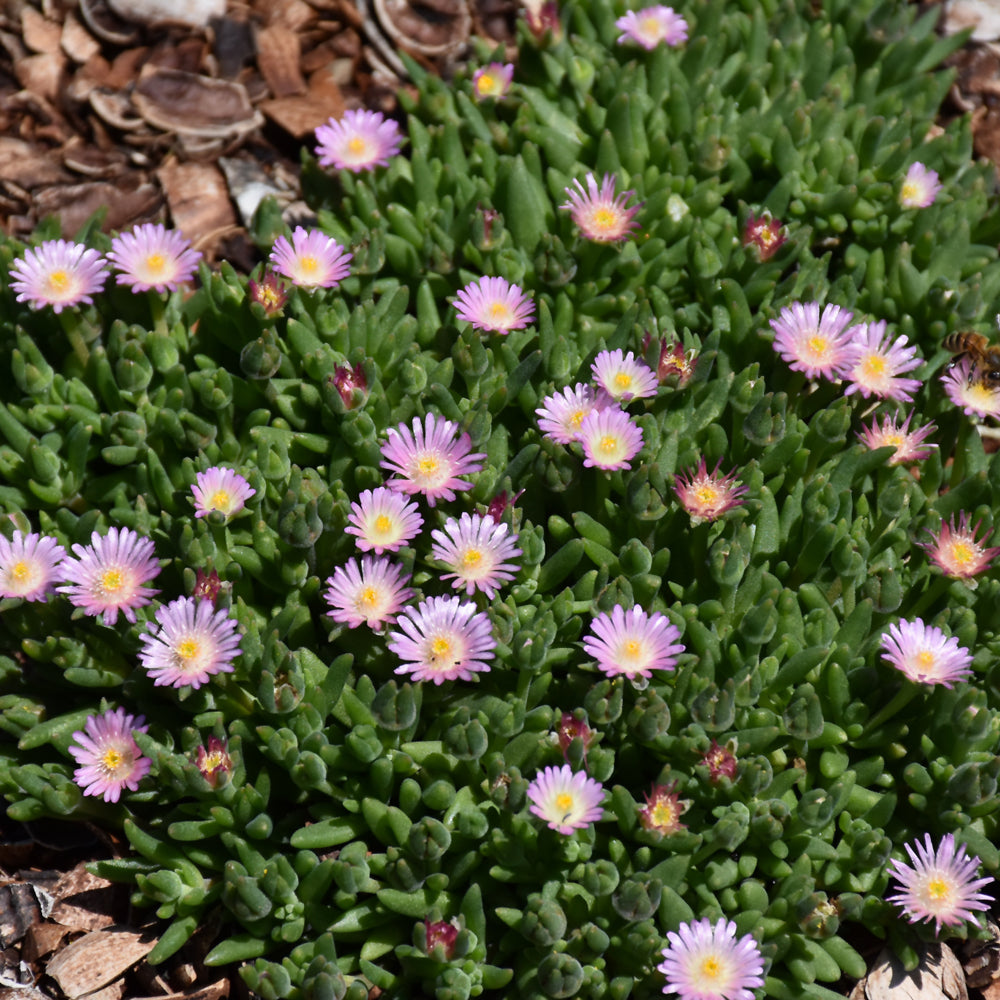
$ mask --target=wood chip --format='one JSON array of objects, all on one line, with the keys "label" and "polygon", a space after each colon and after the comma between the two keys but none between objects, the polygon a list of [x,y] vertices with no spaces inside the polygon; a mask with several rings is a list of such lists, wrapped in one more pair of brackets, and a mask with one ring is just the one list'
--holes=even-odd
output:
[{"label": "wood chip", "polygon": [[152,26],[171,24],[183,24],[194,27],[206,27],[213,18],[222,16],[225,12],[225,0],[107,0],[109,7],[122,19],[130,22]]},{"label": "wood chip", "polygon": [[306,83],[299,68],[300,56],[299,35],[282,24],[273,24],[257,31],[256,40],[258,66],[275,98],[291,97],[306,92]]},{"label": "wood chip", "polygon": [[223,1000],[228,997],[230,984],[228,979],[222,979],[206,986],[191,991],[173,992],[166,995],[159,995],[155,997],[138,997],[133,1000]]},{"label": "wood chip", "polygon": [[54,213],[59,218],[63,235],[71,238],[97,210],[107,208],[102,228],[107,231],[129,228],[135,222],[150,221],[162,204],[162,198],[155,186],[143,180],[141,174],[133,172],[111,183],[102,181],[73,185],[63,185],[46,188],[36,195],[34,205],[38,219]]},{"label": "wood chip", "polygon": [[33,7],[25,6],[21,12],[21,27],[23,40],[28,49],[36,53],[51,53],[59,50],[62,30],[59,24],[46,18]]},{"label": "wood chip", "polygon": [[201,163],[181,163],[171,159],[155,172],[165,192],[174,226],[190,239],[195,239],[206,234],[230,228],[236,224],[236,213],[230,201],[223,174],[217,166]]},{"label": "wood chip", "polygon": [[69,59],[78,64],[86,64],[92,57],[100,55],[100,45],[95,38],[91,35],[72,11],[66,14],[62,29],[60,43],[61,49]]},{"label": "wood chip", "polygon": [[969,1000],[962,965],[955,954],[947,944],[927,944],[924,948],[919,966],[911,972],[907,972],[900,961],[889,950],[883,950],[865,980],[865,994],[868,1000]]},{"label": "wood chip", "polygon": [[49,101],[55,101],[60,93],[63,74],[67,61],[65,56],[58,51],[30,56],[18,61],[14,69],[18,80],[25,89]]},{"label": "wood chip", "polygon": [[63,949],[48,963],[47,974],[53,978],[68,998],[77,998],[100,989],[111,983],[147,954],[158,941],[153,933],[141,933],[125,928],[111,928],[104,930],[91,932],[72,942]]},{"label": "wood chip", "polygon": [[36,924],[29,929],[22,945],[22,957],[29,963],[37,963],[39,959],[53,952],[69,932],[68,928],[55,923],[46,922]]},{"label": "wood chip", "polygon": [[48,154],[44,149],[17,138],[0,136],[0,179],[12,182],[28,189],[38,186],[70,181],[70,176],[61,169],[56,159]]},{"label": "wood chip", "polygon": [[82,862],[62,876],[53,891],[56,901],[49,918],[73,931],[92,931],[109,927],[115,922],[112,913],[114,888],[112,883],[89,872]]}]

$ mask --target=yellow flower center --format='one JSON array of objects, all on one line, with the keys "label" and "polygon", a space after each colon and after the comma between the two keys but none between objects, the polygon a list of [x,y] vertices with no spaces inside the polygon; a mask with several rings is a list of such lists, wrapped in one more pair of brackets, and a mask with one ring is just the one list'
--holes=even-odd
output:
[{"label": "yellow flower center", "polygon": [[615,453],[618,448],[618,439],[612,435],[605,435],[600,440],[599,445],[599,449],[602,454],[609,455]]},{"label": "yellow flower center", "polygon": [[631,385],[633,381],[632,377],[628,373],[620,372],[615,375],[614,382],[616,387],[621,390],[627,390]]},{"label": "yellow flower center", "polygon": [[120,769],[125,763],[124,755],[116,748],[108,748],[104,753],[101,759],[102,768],[106,773],[113,774]]},{"label": "yellow flower center", "polygon": [[348,142],[347,146],[350,153],[356,156],[362,155],[366,150],[366,144],[363,138],[354,135]]},{"label": "yellow flower center", "polygon": [[198,656],[200,651],[200,646],[196,639],[189,637],[178,642],[175,648],[177,656],[186,664]]},{"label": "yellow flower center", "polygon": [[491,93],[495,87],[495,82],[493,77],[489,73],[485,73],[480,76],[478,83],[478,88],[481,93]]},{"label": "yellow flower center", "polygon": [[950,895],[950,888],[947,882],[941,877],[936,877],[929,880],[927,884],[927,896],[932,900],[936,902],[940,902],[948,899]]},{"label": "yellow flower center", "polygon": [[898,450],[904,443],[904,436],[900,434],[888,434],[883,436],[882,446],[891,445]]},{"label": "yellow flower center", "polygon": [[118,592],[122,587],[124,582],[122,573],[118,568],[105,570],[101,575],[98,582],[98,590],[105,595],[112,595]]},{"label": "yellow flower center", "polygon": [[587,415],[589,411],[580,409],[574,412],[570,417],[568,422],[570,426],[576,429],[579,429],[583,420]]},{"label": "yellow flower center", "polygon": [[905,181],[902,187],[902,198],[905,200],[911,200],[916,198],[919,193],[918,185],[911,181]]},{"label": "yellow flower center", "polygon": [[437,637],[432,642],[430,648],[432,662],[450,661],[453,659],[452,650],[452,646],[449,640],[444,637]]},{"label": "yellow flower center", "polygon": [[679,816],[679,812],[671,799],[667,798],[658,800],[653,807],[651,811],[653,822],[658,826],[670,826],[674,825]]},{"label": "yellow flower center", "polygon": [[828,358],[830,342],[827,338],[817,334],[808,339],[807,344],[809,354],[815,359],[822,360]]},{"label": "yellow flower center", "polygon": [[220,489],[211,496],[210,501],[210,508],[224,512],[228,511],[232,502],[230,494],[226,491]]},{"label": "yellow flower center", "polygon": [[436,458],[431,455],[425,455],[420,458],[417,463],[417,468],[420,474],[424,476],[428,476],[432,475],[438,470],[439,464]]},{"label": "yellow flower center", "polygon": [[510,315],[510,311],[508,307],[505,303],[497,301],[492,303],[489,308],[489,313],[491,320],[495,323],[501,323],[507,320]]},{"label": "yellow flower center", "polygon": [[700,504],[705,505],[711,505],[718,502],[721,495],[719,490],[713,483],[703,483],[695,488],[693,492]]},{"label": "yellow flower center", "polygon": [[642,35],[649,39],[659,39],[661,32],[660,22],[654,17],[648,17],[641,20],[639,24],[639,30]]},{"label": "yellow flower center", "polygon": [[876,354],[870,354],[863,362],[861,367],[864,374],[870,378],[878,378],[884,376],[887,370],[887,365],[886,360],[883,356]]},{"label": "yellow flower center", "polygon": [[17,582],[24,583],[30,578],[31,572],[30,567],[25,561],[21,560],[16,563],[11,569],[11,575]]},{"label": "yellow flower center", "polygon": [[67,292],[71,286],[70,275],[64,270],[55,270],[48,275],[47,282],[49,290],[58,294],[63,294]]},{"label": "yellow flower center", "polygon": [[977,554],[973,547],[963,541],[955,541],[950,547],[949,557],[952,562],[962,565],[966,565],[972,562]]},{"label": "yellow flower center", "polygon": [[712,955],[707,957],[702,963],[701,968],[702,975],[710,979],[715,980],[719,975],[721,971],[721,964],[717,956]]},{"label": "yellow flower center", "polygon": [[378,598],[378,593],[375,587],[368,586],[361,591],[358,596],[357,603],[359,610],[366,609],[370,609],[376,606]]},{"label": "yellow flower center", "polygon": [[921,667],[929,667],[933,665],[935,660],[934,655],[931,651],[923,650],[917,654],[916,659]]},{"label": "yellow flower center", "polygon": [[482,561],[483,557],[481,551],[477,549],[470,549],[465,552],[462,559],[462,563],[465,569],[469,570],[477,568]]},{"label": "yellow flower center", "polygon": [[262,305],[269,309],[276,308],[279,304],[279,297],[276,289],[269,286],[264,286],[259,289],[258,293],[258,297]]},{"label": "yellow flower center", "polygon": [[573,797],[567,793],[561,793],[555,797],[555,804],[560,813],[565,814],[571,810],[573,805]]},{"label": "yellow flower center", "polygon": [[382,536],[383,536],[389,533],[392,527],[392,520],[387,516],[383,514],[375,518],[374,525],[375,532]]},{"label": "yellow flower center", "polygon": [[614,209],[606,207],[596,209],[592,214],[591,219],[591,227],[596,230],[602,233],[608,233],[615,232],[619,225],[619,215]]},{"label": "yellow flower center", "polygon": [[158,253],[148,255],[145,261],[147,271],[152,274],[159,274],[164,270],[165,264],[165,259],[163,255]]},{"label": "yellow flower center", "polygon": [[299,263],[301,271],[307,274],[313,274],[320,268],[317,260],[313,255],[301,256]]}]

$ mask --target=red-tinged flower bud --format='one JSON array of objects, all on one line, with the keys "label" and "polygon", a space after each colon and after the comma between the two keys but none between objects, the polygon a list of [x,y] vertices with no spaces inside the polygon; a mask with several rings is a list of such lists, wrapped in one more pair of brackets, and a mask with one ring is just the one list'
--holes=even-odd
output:
[{"label": "red-tinged flower bud", "polygon": [[586,758],[586,751],[595,739],[596,733],[590,729],[585,721],[577,718],[572,713],[562,712],[557,733],[560,748],[568,762],[568,750],[573,740],[578,737],[583,741],[584,759]]},{"label": "red-tinged flower bud", "polygon": [[195,598],[210,600],[214,605],[221,587],[221,581],[217,571],[213,569],[206,574],[203,570],[199,569],[196,576],[196,582],[193,594]]},{"label": "red-tinged flower bud", "polygon": [[747,222],[743,237],[743,244],[746,248],[752,244],[757,245],[761,262],[769,260],[787,239],[780,221],[771,217],[769,213],[765,212],[759,217],[751,214]]},{"label": "red-tinged flower bud", "polygon": [[273,317],[279,315],[287,302],[288,292],[284,285],[273,272],[266,270],[259,282],[252,279],[248,280],[248,293],[251,301],[261,305],[268,317]]},{"label": "red-tinged flower bud", "polygon": [[218,788],[228,777],[231,773],[233,768],[233,762],[227,751],[227,743],[214,736],[210,736],[206,747],[199,747],[197,751],[196,764],[200,772],[212,788]]},{"label": "red-tinged flower bud", "polygon": [[427,921],[426,926],[426,952],[431,956],[438,945],[442,947],[444,960],[450,960],[454,957],[456,940],[460,929],[449,921]]},{"label": "red-tinged flower bud", "polygon": [[701,763],[709,768],[709,778],[713,784],[717,783],[722,776],[732,780],[736,777],[737,766],[737,759],[735,753],[737,746],[735,739],[728,741],[725,746],[720,746],[713,738],[709,749],[703,757]]},{"label": "red-tinged flower bud", "polygon": [[552,42],[558,42],[562,37],[563,33],[559,15],[558,3],[553,0],[529,0],[525,10],[528,26],[538,41],[543,41],[547,33],[551,32]]},{"label": "red-tinged flower bud", "polygon": [[640,823],[645,830],[658,833],[662,836],[678,832],[686,828],[685,824],[680,822],[680,817],[689,806],[689,802],[680,800],[676,793],[677,781],[665,785],[655,784],[651,792],[645,795],[647,804],[638,808]]},{"label": "red-tinged flower bud", "polygon": [[[353,368],[348,364],[335,366],[331,380],[341,397],[347,409],[352,409],[359,405],[364,399],[368,389],[368,384],[362,367]],[[359,400],[355,395],[355,389],[363,395]]]},{"label": "red-tinged flower bud", "polygon": [[660,352],[657,367],[657,378],[662,384],[673,380],[678,388],[686,386],[693,376],[698,353],[693,349],[686,352],[680,342],[669,341],[665,337],[660,344]]},{"label": "red-tinged flower bud", "polygon": [[513,506],[525,491],[523,489],[509,497],[506,491],[502,491],[490,502],[487,513],[496,523],[500,523],[507,508]]}]

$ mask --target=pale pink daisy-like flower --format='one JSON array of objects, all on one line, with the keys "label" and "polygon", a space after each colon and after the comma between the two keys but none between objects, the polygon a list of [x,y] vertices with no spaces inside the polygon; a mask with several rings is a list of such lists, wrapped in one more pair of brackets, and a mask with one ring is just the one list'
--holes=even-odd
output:
[{"label": "pale pink daisy-like flower", "polygon": [[148,623],[146,633],[140,636],[143,648],[138,655],[141,664],[157,686],[190,687],[198,689],[215,674],[233,672],[232,662],[240,652],[240,636],[237,630],[237,621],[224,609],[216,610],[212,601],[181,597],[156,610],[155,623]]},{"label": "pale pink daisy-like flower", "polygon": [[741,505],[748,488],[738,483],[736,469],[725,475],[719,475],[721,458],[711,473],[707,471],[706,461],[703,455],[697,469],[676,475],[673,489],[682,505],[696,523],[716,520],[729,510]]},{"label": "pale pink daisy-like flower", "polygon": [[642,448],[643,436],[641,428],[623,411],[615,406],[593,409],[581,422],[579,439],[584,452],[584,466],[610,471],[628,468],[630,462]]},{"label": "pale pink daisy-like flower", "polygon": [[674,781],[664,785],[655,783],[650,794],[645,794],[646,804],[639,807],[638,811],[640,823],[643,829],[664,836],[675,833],[687,828],[679,819],[690,805],[689,801],[680,799],[676,791],[678,782]]},{"label": "pale pink daisy-like flower", "polygon": [[491,62],[486,66],[479,69],[474,73],[472,83],[473,93],[477,100],[489,98],[502,99],[509,90],[513,77],[514,65],[509,63]]},{"label": "pale pink daisy-like flower", "polygon": [[721,918],[713,925],[708,918],[680,924],[677,932],[667,931],[668,946],[662,951],[663,962],[656,967],[667,978],[663,993],[676,993],[684,1000],[754,1000],[753,990],[764,985],[763,973],[764,963],[757,941],[749,933],[738,939],[736,923]]},{"label": "pale pink daisy-like flower", "polygon": [[53,538],[35,533],[24,534],[16,529],[11,539],[0,536],[0,598],[21,598],[27,601],[43,601],[54,590],[56,582],[61,582],[60,565],[66,554],[65,549]]},{"label": "pale pink daisy-like flower", "polygon": [[986,547],[985,544],[993,531],[987,530],[981,538],[976,537],[982,522],[969,529],[969,515],[962,511],[957,529],[953,515],[949,523],[942,523],[937,533],[930,532],[930,541],[920,543],[928,552],[932,560],[946,576],[957,579],[969,579],[989,569],[992,562],[1000,553],[1000,547]]},{"label": "pale pink daisy-like flower", "polygon": [[620,348],[612,351],[605,350],[599,353],[592,364],[591,370],[596,383],[614,400],[624,403],[634,399],[656,396],[658,381],[656,374],[642,361],[636,359],[634,353],[630,351],[626,356]]},{"label": "pale pink daisy-like flower", "polygon": [[905,621],[891,624],[881,639],[882,659],[907,676],[910,680],[931,686],[939,684],[951,689],[954,683],[966,680],[972,676],[971,666],[973,658],[968,649],[960,646],[956,637],[946,637],[941,629],[926,625],[918,618],[911,622]]},{"label": "pale pink daisy-like flower", "polygon": [[352,505],[345,533],[355,535],[358,549],[363,552],[372,551],[377,555],[397,551],[419,533],[424,520],[416,504],[398,493],[385,487],[379,487],[374,490],[364,490]]},{"label": "pale pink daisy-like flower", "polygon": [[39,247],[26,250],[23,256],[14,262],[10,270],[10,286],[17,294],[17,302],[27,302],[33,309],[40,309],[49,304],[57,314],[65,307],[94,302],[92,296],[102,290],[108,274],[106,261],[97,251],[79,244],[60,239],[43,242]]},{"label": "pale pink daisy-like flower", "polygon": [[444,563],[452,572],[444,574],[442,580],[453,580],[453,586],[460,591],[464,586],[467,596],[478,590],[493,599],[500,585],[513,579],[518,567],[516,563],[509,561],[522,553],[516,545],[518,534],[511,534],[508,524],[495,522],[491,517],[465,512],[458,519],[450,518],[441,530],[432,530],[431,558]]},{"label": "pale pink daisy-like flower", "polygon": [[901,187],[899,197],[900,204],[906,208],[922,208],[930,206],[935,200],[942,186],[939,181],[939,176],[936,171],[929,169],[923,164],[915,161],[909,168]]},{"label": "pale pink daisy-like flower", "polygon": [[900,425],[895,416],[885,415],[880,426],[877,417],[873,418],[872,423],[864,426],[857,436],[870,451],[889,446],[896,448],[895,454],[889,458],[890,465],[909,464],[929,457],[938,445],[932,443],[924,446],[925,439],[936,429],[936,425],[932,423],[910,430],[911,412]]},{"label": "pale pink daisy-like flower", "polygon": [[584,237],[595,242],[608,243],[625,240],[639,228],[635,218],[643,203],[627,208],[624,204],[635,194],[634,189],[615,195],[616,178],[608,174],[604,175],[599,189],[595,176],[589,172],[585,178],[586,190],[578,179],[574,180],[575,189],[567,187],[565,192],[569,200],[559,207],[568,211]]},{"label": "pale pink daisy-like flower", "polygon": [[610,613],[601,612],[592,621],[589,634],[583,640],[584,650],[595,659],[600,670],[609,677],[650,678],[653,670],[661,671],[674,670],[679,655],[686,649],[679,641],[680,632],[664,614],[657,612],[649,614],[638,605],[627,611],[617,604]]},{"label": "pale pink daisy-like flower", "polygon": [[269,261],[274,270],[288,278],[297,286],[310,289],[335,287],[349,275],[352,256],[336,240],[317,229],[308,230],[298,225],[293,232],[291,242],[283,235],[277,238],[270,253]]},{"label": "pale pink daisy-like flower", "polygon": [[407,608],[398,617],[396,624],[399,631],[389,632],[387,646],[405,663],[395,670],[395,674],[408,674],[416,681],[431,681],[437,686],[448,680],[472,680],[475,674],[490,671],[489,660],[494,659],[496,644],[489,616],[477,611],[476,604],[453,597],[433,597],[420,602],[416,608]]},{"label": "pale pink daisy-like flower", "polygon": [[145,585],[159,574],[160,567],[155,558],[153,541],[127,528],[120,529],[112,527],[105,536],[93,531],[89,547],[74,543],[72,550],[78,558],[66,557],[61,566],[62,579],[67,582],[56,590],[68,596],[73,605],[83,608],[87,615],[103,617],[104,625],[114,625],[120,611],[130,623],[136,622],[136,609],[148,604],[157,591]]},{"label": "pale pink daisy-like flower", "polygon": [[481,277],[462,288],[457,294],[455,303],[458,319],[471,323],[475,329],[497,332],[506,335],[512,330],[524,328],[534,319],[535,305],[520,287],[498,277]]},{"label": "pale pink daisy-like flower", "polygon": [[318,144],[316,150],[320,165],[357,173],[388,165],[390,157],[399,153],[403,139],[397,121],[386,119],[382,113],[365,110],[348,110],[338,119],[330,118],[327,123],[316,128],[315,133]]},{"label": "pale pink daisy-like flower", "polygon": [[117,803],[123,789],[133,791],[137,789],[140,781],[149,773],[151,761],[143,756],[132,733],[148,731],[143,716],[133,717],[120,707],[86,718],[84,730],[73,733],[73,742],[68,749],[70,754],[81,766],[74,771],[73,781],[83,789],[84,795],[100,796],[108,803]]},{"label": "pale pink daisy-like flower", "polygon": [[406,585],[410,579],[401,566],[394,564],[387,558],[365,555],[360,563],[353,557],[342,567],[336,567],[332,576],[327,578],[328,590],[323,594],[332,609],[326,613],[336,621],[354,629],[363,624],[379,632],[385,624],[394,622],[399,611],[414,595],[414,590]]},{"label": "pale pink daisy-like flower", "polygon": [[545,822],[549,828],[563,835],[568,835],[602,819],[605,790],[601,783],[591,778],[584,772],[574,772],[567,763],[559,767],[550,766],[543,769],[527,787],[527,797],[531,803],[530,812]]},{"label": "pale pink daisy-like flower", "polygon": [[484,453],[471,453],[471,438],[453,422],[429,413],[424,419],[414,418],[411,429],[404,423],[389,429],[387,439],[381,450],[382,457],[381,468],[397,476],[386,483],[390,489],[409,494],[419,493],[425,496],[430,506],[435,507],[437,500],[454,500],[456,490],[467,490],[471,484],[460,476],[478,473],[483,467]]},{"label": "pale pink daisy-like flower", "polygon": [[1000,387],[992,386],[982,379],[976,377],[973,362],[967,356],[951,366],[941,379],[946,394],[953,404],[961,409],[967,416],[1000,417]]},{"label": "pale pink daisy-like flower", "polygon": [[569,444],[580,439],[581,428],[584,418],[594,410],[607,405],[606,396],[598,399],[594,389],[588,385],[579,383],[543,398],[542,405],[534,410],[539,418],[539,427],[545,436],[561,444]]},{"label": "pale pink daisy-like flower", "polygon": [[818,303],[795,303],[783,308],[777,318],[770,321],[775,337],[772,347],[792,370],[801,371],[810,379],[821,377],[832,380],[840,377],[848,360],[852,336],[847,328],[854,316],[851,312],[833,304],[825,306],[821,315]]},{"label": "pale pink daisy-like flower", "polygon": [[622,33],[616,41],[620,44],[631,40],[650,51],[662,43],[672,47],[685,42],[688,37],[688,25],[685,19],[670,7],[662,5],[654,5],[637,11],[630,11],[616,20],[615,25]]},{"label": "pale pink daisy-like flower", "polygon": [[987,911],[993,898],[979,891],[994,881],[992,877],[975,878],[981,862],[977,856],[968,857],[965,845],[956,845],[954,835],[949,833],[943,836],[939,847],[935,851],[930,835],[926,834],[923,845],[919,840],[904,845],[913,866],[896,859],[890,861],[889,872],[899,883],[900,891],[886,899],[898,907],[911,923],[934,921],[936,933],[940,933],[942,925],[956,926],[968,920],[976,920],[975,911]]},{"label": "pale pink daisy-like flower", "polygon": [[843,392],[848,395],[858,392],[867,397],[909,402],[922,384],[919,380],[899,377],[904,373],[919,367],[923,360],[916,356],[916,347],[908,344],[906,337],[901,335],[893,340],[886,332],[886,322],[882,320],[855,326],[849,330],[852,340],[842,374],[850,383]]},{"label": "pale pink daisy-like flower", "polygon": [[196,518],[204,517],[215,511],[220,512],[228,519],[241,512],[244,508],[246,501],[257,493],[243,476],[228,468],[215,466],[196,474],[196,483],[191,487],[196,509]]},{"label": "pale pink daisy-like flower", "polygon": [[191,280],[202,256],[178,230],[166,230],[164,224],[146,224],[136,225],[131,232],[121,233],[114,238],[107,257],[118,269],[117,283],[130,286],[135,293],[154,289],[160,293],[176,290],[180,284]]}]

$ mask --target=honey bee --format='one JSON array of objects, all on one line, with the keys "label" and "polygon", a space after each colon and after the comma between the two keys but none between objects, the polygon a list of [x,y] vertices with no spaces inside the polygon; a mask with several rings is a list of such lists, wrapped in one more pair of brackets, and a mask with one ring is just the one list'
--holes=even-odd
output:
[{"label": "honey bee", "polygon": [[965,331],[953,333],[944,338],[942,346],[956,356],[954,363],[958,363],[962,358],[968,358],[972,363],[970,374],[970,383],[978,383],[993,389],[1000,389],[1000,345],[990,343],[987,337],[978,333]]}]

